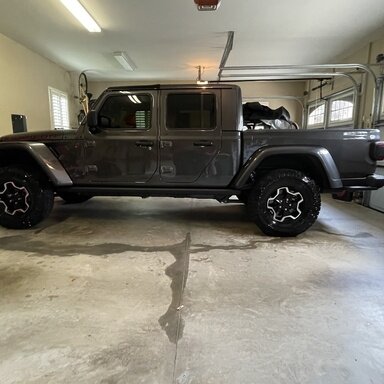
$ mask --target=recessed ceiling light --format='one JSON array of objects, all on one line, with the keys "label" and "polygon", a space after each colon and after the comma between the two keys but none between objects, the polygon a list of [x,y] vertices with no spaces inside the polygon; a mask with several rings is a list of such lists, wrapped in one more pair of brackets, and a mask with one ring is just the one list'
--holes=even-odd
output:
[{"label": "recessed ceiling light", "polygon": [[72,14],[89,32],[101,32],[101,29],[94,19],[91,16],[85,8],[80,4],[78,0],[61,0],[62,3]]}]

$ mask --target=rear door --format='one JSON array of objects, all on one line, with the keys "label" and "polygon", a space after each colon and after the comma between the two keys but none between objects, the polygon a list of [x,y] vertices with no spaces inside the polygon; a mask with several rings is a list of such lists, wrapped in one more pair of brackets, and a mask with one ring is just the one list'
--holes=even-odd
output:
[{"label": "rear door", "polygon": [[221,143],[221,134],[220,91],[212,89],[207,90],[197,89],[189,90],[161,90],[160,149],[160,178],[163,183],[194,183],[194,186],[207,185],[214,182],[211,177],[217,174],[215,167],[215,159],[220,151]]}]

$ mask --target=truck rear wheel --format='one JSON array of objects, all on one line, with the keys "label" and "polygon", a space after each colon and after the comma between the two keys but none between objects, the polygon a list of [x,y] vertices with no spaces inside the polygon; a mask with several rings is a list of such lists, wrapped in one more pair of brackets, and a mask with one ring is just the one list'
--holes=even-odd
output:
[{"label": "truck rear wheel", "polygon": [[251,218],[266,235],[275,236],[295,236],[307,230],[317,219],[321,206],[321,202],[319,189],[315,182],[300,171],[289,169],[279,169],[266,174],[255,186],[250,193],[247,202],[247,207]]},{"label": "truck rear wheel", "polygon": [[14,229],[24,229],[32,227],[47,217],[52,210],[54,198],[52,189],[40,174],[21,166],[14,166],[10,167],[4,167],[0,168],[0,225],[7,228]]}]

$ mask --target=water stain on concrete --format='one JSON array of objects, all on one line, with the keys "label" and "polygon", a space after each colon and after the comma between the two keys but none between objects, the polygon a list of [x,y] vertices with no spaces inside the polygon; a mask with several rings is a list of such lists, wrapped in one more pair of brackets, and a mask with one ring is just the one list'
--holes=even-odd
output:
[{"label": "water stain on concrete", "polygon": [[118,254],[128,252],[148,252],[152,253],[157,252],[166,252],[168,251],[172,253],[172,249],[177,245],[172,244],[163,246],[134,246],[122,243],[105,243],[90,245],[92,244],[66,244],[55,242],[54,243],[37,240],[32,240],[25,236],[11,236],[1,238],[0,250],[11,251],[18,251],[45,256],[52,256],[69,257],[84,254],[94,256],[107,257],[112,254]]},{"label": "water stain on concrete", "polygon": [[[191,234],[187,233],[185,239],[179,243],[161,246],[139,246],[120,243],[82,244],[68,244],[57,242],[47,242],[30,238],[33,235],[21,236],[10,236],[1,238],[0,250],[25,252],[29,254],[39,255],[45,257],[49,256],[70,257],[80,254],[101,257],[109,257],[113,254],[119,254],[127,252],[147,252],[151,253],[168,252],[172,254],[175,259],[174,263],[170,265],[165,269],[165,273],[171,280],[171,302],[166,312],[160,317],[158,321],[161,327],[165,332],[170,342],[176,344],[182,338],[185,324],[181,312],[184,291],[188,277],[190,257],[191,254],[207,253],[214,250],[235,251],[240,251],[253,249],[257,248],[259,243],[279,243],[284,240],[277,238],[266,238],[259,240],[252,240],[244,244],[228,245],[191,244]],[[14,277],[9,272],[4,272],[8,279],[18,280]],[[20,272],[19,278],[25,277],[25,273]],[[203,258],[195,261],[203,261],[208,260]],[[57,298],[52,296],[48,298],[51,300]]]},{"label": "water stain on concrete", "polygon": [[167,311],[158,320],[161,327],[167,334],[169,341],[176,344],[178,340],[182,339],[185,323],[184,319],[182,317],[181,310],[184,291],[188,277],[190,249],[191,237],[189,232],[183,242],[172,247],[169,251],[175,257],[175,262],[166,268],[165,272],[171,279],[172,299]]},{"label": "water stain on concrete", "polygon": [[373,237],[375,236],[370,233],[366,232],[359,232],[354,234],[342,233],[329,230],[326,226],[321,225],[321,224],[317,222],[313,225],[312,229],[319,232],[334,236],[340,237],[353,238],[358,239],[375,238]]},{"label": "water stain on concrete", "polygon": [[[139,246],[120,243],[83,244],[67,244],[55,242],[55,243],[29,239],[28,236],[15,236],[10,236],[1,238],[0,250],[9,251],[17,251],[21,252],[32,253],[43,256],[54,256],[67,257],[76,256],[80,254],[84,254],[92,256],[107,257],[113,254],[118,254],[128,252],[147,252],[151,253],[162,252],[172,252],[185,242],[161,246]],[[290,241],[285,238],[266,238],[263,240],[252,240],[244,244],[228,245],[220,245],[194,244],[189,252],[192,254],[209,252],[215,250],[233,250],[237,251],[255,249],[260,244],[267,243],[269,244]]]}]

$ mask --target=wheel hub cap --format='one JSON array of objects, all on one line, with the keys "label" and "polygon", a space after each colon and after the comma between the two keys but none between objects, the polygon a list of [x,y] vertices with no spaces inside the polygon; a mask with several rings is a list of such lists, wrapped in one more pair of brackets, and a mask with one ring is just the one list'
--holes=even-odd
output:
[{"label": "wheel hub cap", "polygon": [[0,204],[4,206],[5,210],[4,212],[10,215],[14,215],[18,212],[25,213],[29,209],[29,205],[27,200],[29,193],[25,187],[18,187],[12,181],[4,183],[4,189],[0,193]]},{"label": "wheel hub cap", "polygon": [[282,187],[277,190],[276,195],[275,195],[267,200],[267,207],[273,214],[273,220],[280,222],[284,222],[286,219],[290,219],[294,220],[298,218],[301,214],[300,206],[304,199],[301,193],[299,192],[290,191],[288,187]]}]

